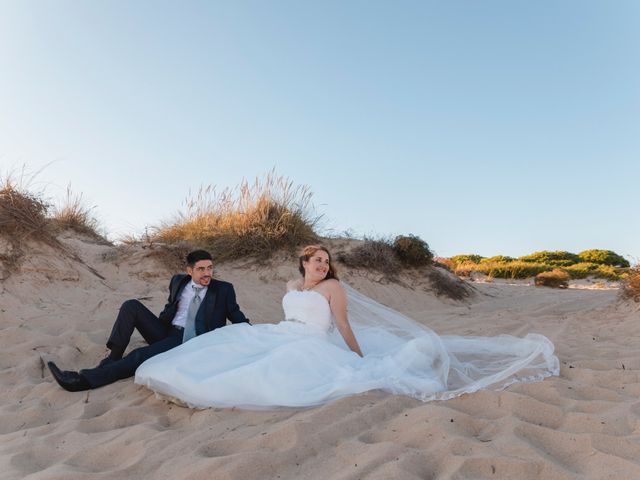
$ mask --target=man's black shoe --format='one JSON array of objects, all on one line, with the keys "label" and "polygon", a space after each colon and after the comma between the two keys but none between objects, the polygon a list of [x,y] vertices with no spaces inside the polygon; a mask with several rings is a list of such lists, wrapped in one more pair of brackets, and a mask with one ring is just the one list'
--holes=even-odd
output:
[{"label": "man's black shoe", "polygon": [[54,378],[61,387],[66,390],[71,392],[89,390],[91,387],[87,380],[78,373],[71,371],[61,371],[54,362],[50,361],[47,364]]}]

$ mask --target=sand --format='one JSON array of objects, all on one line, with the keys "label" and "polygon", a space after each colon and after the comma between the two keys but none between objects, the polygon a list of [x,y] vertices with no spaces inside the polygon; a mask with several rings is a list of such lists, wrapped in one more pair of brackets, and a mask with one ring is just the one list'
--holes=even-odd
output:
[{"label": "sand", "polygon": [[[156,313],[163,307],[170,272],[152,257],[148,248],[115,249],[67,233],[61,240],[78,254],[83,263],[37,244],[19,271],[0,284],[0,478],[5,479],[278,479],[332,478],[339,479],[640,479],[640,348],[640,312],[637,305],[618,301],[616,289],[576,288],[561,290],[506,283],[475,283],[476,295],[463,303],[437,297],[429,291],[429,283],[416,276],[403,278],[403,285],[388,283],[376,275],[342,269],[344,279],[364,293],[430,326],[440,334],[483,335],[541,333],[553,340],[561,365],[561,376],[530,384],[513,385],[504,391],[483,391],[447,401],[426,403],[381,392],[369,392],[310,409],[283,409],[257,412],[234,409],[192,410],[169,403],[129,379],[89,392],[67,393],[54,382],[44,363],[51,358],[66,370],[92,367],[106,354],[105,342],[120,303],[128,298],[140,298]],[[295,265],[283,257],[267,267],[237,263],[218,266],[216,276],[234,283],[242,309],[255,323],[279,321],[285,281],[296,276]],[[142,339],[135,336],[132,347],[143,345]]]}]

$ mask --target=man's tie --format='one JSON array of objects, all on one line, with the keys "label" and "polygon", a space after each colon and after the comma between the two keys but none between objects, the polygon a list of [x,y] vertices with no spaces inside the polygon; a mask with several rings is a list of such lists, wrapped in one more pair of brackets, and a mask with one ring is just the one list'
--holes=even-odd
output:
[{"label": "man's tie", "polygon": [[197,287],[194,285],[192,285],[195,294],[192,300],[189,305],[186,322],[183,334],[183,343],[187,341],[196,336],[195,320],[201,301],[199,295],[204,287]]}]

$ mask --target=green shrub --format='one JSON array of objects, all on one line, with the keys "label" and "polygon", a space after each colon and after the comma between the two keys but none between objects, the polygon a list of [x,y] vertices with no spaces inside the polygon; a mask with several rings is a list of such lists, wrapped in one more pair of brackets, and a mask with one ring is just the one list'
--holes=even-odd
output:
[{"label": "green shrub", "polygon": [[431,252],[427,243],[417,236],[410,235],[408,236],[397,236],[394,241],[393,245],[393,249],[401,263],[405,266],[414,267],[419,267],[431,264],[433,259],[433,253]]},{"label": "green shrub", "polygon": [[456,265],[467,263],[479,264],[484,257],[476,254],[463,254],[461,255],[457,255],[450,258],[451,261]]},{"label": "green shrub", "polygon": [[594,263],[584,262],[576,264],[567,267],[563,267],[563,270],[567,272],[572,279],[583,279],[589,277],[600,278],[610,280],[620,280],[625,273],[627,269],[620,267],[616,267]]},{"label": "green shrub", "polygon": [[523,279],[532,277],[542,272],[552,270],[552,266],[515,260],[506,262],[486,262],[474,263],[469,261],[455,265],[454,273],[459,276],[468,277],[473,272],[481,273],[494,278],[517,279]]},{"label": "green shrub", "polygon": [[534,282],[536,286],[545,286],[557,288],[567,288],[568,286],[569,274],[564,271],[560,269],[555,269],[551,271],[542,272],[536,275]]},{"label": "green shrub", "polygon": [[619,267],[615,267],[607,265],[599,265],[597,269],[594,272],[594,277],[613,281],[620,280],[627,269],[623,269]]},{"label": "green shrub", "polygon": [[581,262],[562,268],[569,274],[572,279],[583,279],[594,275],[597,270],[599,265],[595,263],[585,262]]},{"label": "green shrub", "polygon": [[486,258],[484,258],[479,262],[482,263],[508,263],[513,261],[517,259],[514,258],[509,256],[500,255]]},{"label": "green shrub", "polygon": [[565,251],[541,251],[532,253],[532,254],[519,257],[518,260],[525,262],[538,263],[556,266],[567,266],[578,263],[582,261],[579,256],[573,253]]},{"label": "green shrub", "polygon": [[[583,279],[589,277],[600,278],[608,280],[619,280],[627,275],[627,269],[622,265],[629,264],[624,258],[609,250],[588,250],[578,255],[564,251],[540,251],[514,259],[508,256],[499,255],[486,258],[479,255],[470,254],[453,256],[448,260],[452,266],[453,271],[460,276],[470,276],[472,272],[482,273],[494,278],[523,279],[556,269],[560,269],[567,273],[571,279]],[[586,261],[581,258],[591,258],[593,261]]]},{"label": "green shrub", "polygon": [[524,262],[516,260],[509,262],[482,263],[474,270],[494,278],[519,279],[523,279],[532,277],[542,272],[553,269],[548,265],[538,263]]},{"label": "green shrub", "polygon": [[617,267],[628,267],[630,266],[629,262],[620,255],[610,250],[596,249],[581,251],[578,255],[582,262],[586,262]]}]

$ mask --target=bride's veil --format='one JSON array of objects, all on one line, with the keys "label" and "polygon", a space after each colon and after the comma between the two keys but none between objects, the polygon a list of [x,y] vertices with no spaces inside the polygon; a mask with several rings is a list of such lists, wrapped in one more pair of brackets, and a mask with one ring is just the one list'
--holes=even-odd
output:
[{"label": "bride's veil", "polygon": [[440,336],[427,327],[396,311],[379,303],[341,282],[347,292],[349,321],[373,374],[378,370],[388,376],[388,372],[397,372],[397,378],[391,391],[408,395],[424,400],[446,399],[483,388],[501,389],[515,382],[539,380],[547,376],[559,374],[559,363],[552,343],[542,335],[531,333],[522,338],[506,335],[487,337]]}]

